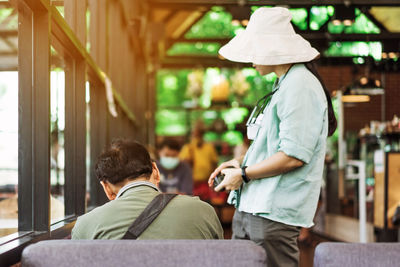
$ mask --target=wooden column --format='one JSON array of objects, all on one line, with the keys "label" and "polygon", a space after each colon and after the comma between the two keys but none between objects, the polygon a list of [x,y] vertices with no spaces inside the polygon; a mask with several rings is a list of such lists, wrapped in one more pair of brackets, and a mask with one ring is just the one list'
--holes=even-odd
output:
[{"label": "wooden column", "polygon": [[[109,138],[108,127],[109,129],[108,114],[108,109],[107,105],[104,85],[94,80],[90,80],[90,165],[90,199],[89,206],[97,206],[105,203],[107,199],[103,190],[95,174],[94,169],[97,159],[108,143]],[[101,68],[105,70],[107,66],[107,51],[106,30],[107,14],[106,16],[107,5],[106,0],[89,0],[89,9],[91,14],[89,31],[90,35],[89,39],[91,43],[90,54],[99,66]]]},{"label": "wooden column", "polygon": [[[69,57],[65,59],[66,63],[65,74],[65,166],[65,215],[79,215],[85,213],[86,177],[86,113],[85,92],[86,70],[86,62],[80,57]],[[86,43],[86,0],[71,0],[64,2],[65,8],[65,19],[85,48]]]},{"label": "wooden column", "polygon": [[[48,11],[40,5],[36,5],[30,1],[26,2],[28,5],[21,1],[19,5],[19,38],[18,42],[19,48],[19,141],[19,170],[18,181],[19,231],[49,231],[50,221],[49,211],[50,207],[50,66],[50,17]],[[33,14],[29,8],[33,8]]]}]

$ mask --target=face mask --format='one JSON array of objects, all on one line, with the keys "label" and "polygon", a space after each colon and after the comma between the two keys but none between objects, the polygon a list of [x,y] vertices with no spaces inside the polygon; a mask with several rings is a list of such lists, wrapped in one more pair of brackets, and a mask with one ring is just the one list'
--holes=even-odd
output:
[{"label": "face mask", "polygon": [[166,169],[171,170],[177,167],[180,161],[179,158],[171,157],[161,157],[160,160],[160,164]]},{"label": "face mask", "polygon": [[258,133],[260,126],[256,124],[252,124],[248,126],[247,127],[247,136],[249,140],[254,140],[256,137]]},{"label": "face mask", "polygon": [[255,123],[249,124],[247,126],[247,136],[249,140],[254,140],[256,137],[261,126],[262,121],[264,116],[264,114],[260,114],[256,119]]}]

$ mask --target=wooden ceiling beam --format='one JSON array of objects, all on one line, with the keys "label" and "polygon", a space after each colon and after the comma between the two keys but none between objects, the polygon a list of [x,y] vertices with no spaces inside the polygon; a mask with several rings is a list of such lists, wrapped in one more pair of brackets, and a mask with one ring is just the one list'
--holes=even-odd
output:
[{"label": "wooden ceiling beam", "polygon": [[[400,41],[400,33],[392,33],[370,34],[334,34],[324,33],[301,33],[300,35],[306,39],[310,41],[326,41],[330,42],[335,41],[392,41]],[[186,43],[196,43],[200,42],[209,43],[214,43],[225,44],[229,42],[231,38],[213,38],[191,39],[182,38],[176,39],[171,39],[166,40],[168,44],[181,42]]]},{"label": "wooden ceiling beam", "polygon": [[[197,57],[191,56],[170,56],[165,58],[161,63],[161,68],[168,69],[196,68],[203,67],[208,67],[231,68],[243,68],[252,67],[252,63],[242,63],[234,62],[226,60],[222,60],[216,57],[212,57],[198,56]],[[354,66],[353,57],[323,57],[317,60],[317,64],[322,66],[327,65],[349,65]]]},{"label": "wooden ceiling beam", "polygon": [[[161,7],[166,8],[191,9],[196,8],[200,6],[208,7],[217,6],[238,6],[238,0],[150,0],[149,3],[150,7],[154,7],[156,8]],[[340,0],[321,0],[317,1],[313,0],[262,0],[258,1],[245,1],[243,5],[249,6],[282,5],[293,7],[323,6],[330,5],[344,5],[346,1]],[[374,0],[351,0],[350,3],[354,6],[396,6],[399,4],[398,0],[382,0],[378,1]]]},{"label": "wooden ceiling beam", "polygon": [[0,30],[0,38],[16,37],[18,36],[18,31],[16,30]]}]

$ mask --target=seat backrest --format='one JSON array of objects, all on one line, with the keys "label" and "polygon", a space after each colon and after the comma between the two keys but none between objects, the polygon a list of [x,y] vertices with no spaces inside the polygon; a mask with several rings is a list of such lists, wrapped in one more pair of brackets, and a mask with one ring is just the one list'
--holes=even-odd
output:
[{"label": "seat backrest", "polygon": [[390,266],[400,266],[400,243],[368,243],[364,244],[360,243],[339,243],[328,242],[319,244],[316,248],[314,256],[314,267],[335,267],[333,266],[347,267]]},{"label": "seat backrest", "polygon": [[214,266],[253,266],[265,266],[266,262],[266,255],[264,250],[251,241],[241,240],[76,240],[50,240],[39,242],[29,246],[22,252],[22,267],[43,267],[52,266],[61,267],[82,266],[86,267],[97,266],[166,266],[186,266],[190,267],[199,266],[203,267]]}]

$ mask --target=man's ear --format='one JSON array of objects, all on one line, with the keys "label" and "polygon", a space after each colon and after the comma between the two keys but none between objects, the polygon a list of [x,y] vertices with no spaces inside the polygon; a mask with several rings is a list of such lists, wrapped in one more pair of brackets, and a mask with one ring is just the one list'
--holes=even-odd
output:
[{"label": "man's ear", "polygon": [[152,162],[153,168],[152,178],[150,179],[153,179],[153,184],[154,182],[157,187],[158,187],[160,182],[160,172],[158,168],[156,163],[154,162]]},{"label": "man's ear", "polygon": [[107,181],[100,181],[101,184],[106,195],[109,200],[114,200],[116,198],[116,194],[113,191],[110,185]]}]

